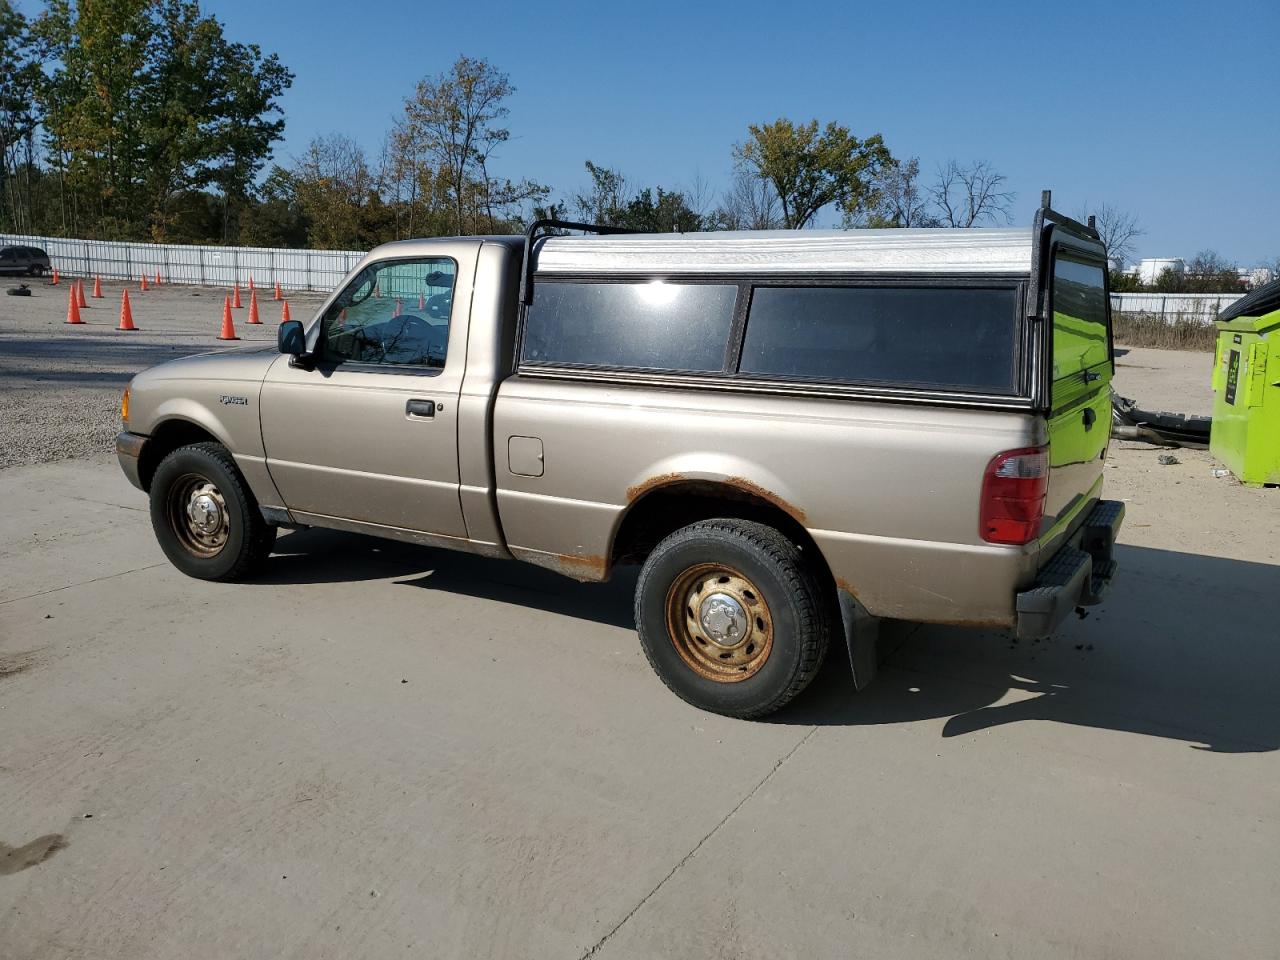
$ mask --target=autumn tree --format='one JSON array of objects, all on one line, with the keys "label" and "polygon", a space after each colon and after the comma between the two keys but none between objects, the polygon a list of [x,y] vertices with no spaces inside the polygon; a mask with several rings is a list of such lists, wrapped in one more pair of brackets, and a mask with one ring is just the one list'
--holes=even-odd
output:
[{"label": "autumn tree", "polygon": [[452,210],[452,232],[463,235],[494,230],[517,214],[523,205],[543,201],[550,190],[530,180],[514,181],[496,176],[490,168],[500,147],[511,138],[504,122],[510,113],[505,101],[516,92],[508,77],[485,60],[462,56],[445,72],[418,82],[414,95],[406,101],[404,118],[395,147],[420,178],[424,167],[430,166],[442,181]]},{"label": "autumn tree", "polygon": [[879,133],[860,141],[848,128],[831,122],[820,133],[817,119],[800,125],[784,118],[770,123],[749,126],[750,138],[734,147],[734,157],[740,165],[771,185],[778,199],[784,227],[799,229],[810,225],[819,211],[833,205],[847,216],[856,215],[870,199],[873,181],[882,167],[892,159]]}]

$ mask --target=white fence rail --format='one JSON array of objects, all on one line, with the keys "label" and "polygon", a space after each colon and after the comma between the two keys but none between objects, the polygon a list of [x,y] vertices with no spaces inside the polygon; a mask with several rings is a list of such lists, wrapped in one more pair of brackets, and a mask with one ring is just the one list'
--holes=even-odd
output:
[{"label": "white fence rail", "polygon": [[1112,312],[1153,314],[1165,318],[1185,317],[1199,319],[1206,323],[1212,322],[1223,309],[1240,298],[1243,294],[1171,294],[1149,293],[1116,293],[1111,295]]},{"label": "white fence rail", "polygon": [[365,254],[358,251],[307,250],[118,242],[0,234],[0,246],[17,245],[39,247],[47,252],[54,267],[63,274],[121,280],[139,279],[144,273],[150,281],[158,271],[166,283],[230,286],[234,281],[245,285],[252,276],[256,285],[271,287],[278,281],[282,288],[294,290],[331,290]]},{"label": "white fence rail", "polygon": [[[229,287],[234,282],[247,283],[251,276],[258,285],[271,286],[278,282],[285,290],[331,290],[365,254],[360,251],[343,251],[136,243],[0,234],[0,245],[35,246],[45,250],[60,273],[123,280],[138,279],[145,273],[150,280],[158,271],[166,282]],[[1110,295],[1114,312],[1155,314],[1164,317],[1198,317],[1209,323],[1241,294],[1185,294],[1117,293]]]}]

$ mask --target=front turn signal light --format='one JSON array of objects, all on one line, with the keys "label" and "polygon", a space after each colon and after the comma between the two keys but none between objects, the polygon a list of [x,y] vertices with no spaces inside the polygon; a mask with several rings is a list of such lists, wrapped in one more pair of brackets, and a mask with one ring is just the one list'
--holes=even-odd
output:
[{"label": "front turn signal light", "polygon": [[129,406],[130,390],[127,386],[121,398],[120,409],[121,417],[123,422],[127,426],[129,418]]}]

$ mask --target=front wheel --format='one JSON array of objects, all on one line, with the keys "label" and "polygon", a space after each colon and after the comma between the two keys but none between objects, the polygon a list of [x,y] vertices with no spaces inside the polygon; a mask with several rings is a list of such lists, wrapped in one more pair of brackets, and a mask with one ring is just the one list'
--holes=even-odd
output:
[{"label": "front wheel", "polygon": [[200,580],[231,581],[251,577],[271,552],[277,528],[266,523],[253,496],[228,451],[219,443],[207,442],[181,447],[167,455],[157,468],[150,487],[150,513],[157,540],[171,562],[181,571]]},{"label": "front wheel", "polygon": [[741,718],[755,718],[774,712],[796,697],[814,678],[825,656],[831,634],[830,601],[798,547],[771,526],[735,519],[715,519],[692,524],[673,533],[656,547],[642,568],[636,591],[636,621],[643,649],[653,669],[674,693],[701,709]]}]

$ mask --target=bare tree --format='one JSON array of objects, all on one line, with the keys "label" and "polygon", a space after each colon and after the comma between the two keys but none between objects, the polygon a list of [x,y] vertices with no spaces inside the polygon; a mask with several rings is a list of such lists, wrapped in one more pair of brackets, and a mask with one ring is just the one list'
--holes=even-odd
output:
[{"label": "bare tree", "polygon": [[929,199],[919,183],[919,158],[911,158],[905,161],[893,161],[885,165],[873,181],[871,197],[864,209],[859,210],[856,216],[845,215],[844,227],[924,227],[937,225],[930,208]]},{"label": "bare tree", "polygon": [[1010,212],[1015,193],[1002,189],[1008,180],[987,161],[976,161],[966,165],[951,160],[939,168],[936,180],[930,189],[930,197],[936,209],[940,226],[969,227],[985,223],[1011,222]]},{"label": "bare tree", "polygon": [[1091,211],[1087,202],[1077,214],[1077,218],[1083,222],[1092,214],[1095,218],[1095,226],[1106,249],[1109,260],[1113,261],[1117,269],[1122,268],[1132,259],[1134,242],[1145,233],[1136,216],[1107,203],[1102,204],[1095,210]]},{"label": "bare tree", "polygon": [[716,229],[727,230],[748,230],[781,229],[784,224],[779,201],[776,192],[769,181],[762,179],[750,170],[739,167],[729,188],[723,196],[720,205],[710,214],[709,219]]}]

